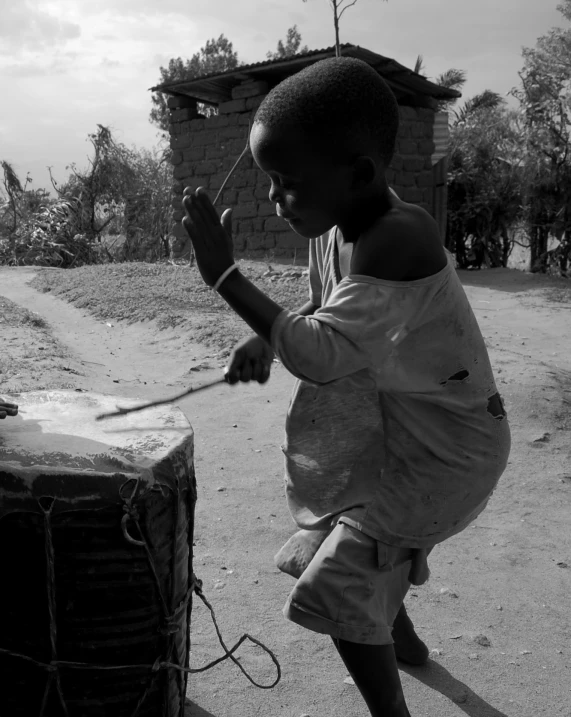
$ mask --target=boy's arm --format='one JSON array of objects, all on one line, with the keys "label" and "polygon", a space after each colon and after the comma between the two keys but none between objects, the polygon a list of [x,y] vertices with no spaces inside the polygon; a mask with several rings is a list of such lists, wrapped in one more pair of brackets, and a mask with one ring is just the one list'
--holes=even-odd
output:
[{"label": "boy's arm", "polygon": [[[234,270],[219,288],[219,293],[232,308],[253,330],[257,334],[269,344],[271,343],[271,330],[276,319],[283,309],[261,291],[238,270]],[[312,315],[318,307],[310,300],[295,313],[305,316]]]}]

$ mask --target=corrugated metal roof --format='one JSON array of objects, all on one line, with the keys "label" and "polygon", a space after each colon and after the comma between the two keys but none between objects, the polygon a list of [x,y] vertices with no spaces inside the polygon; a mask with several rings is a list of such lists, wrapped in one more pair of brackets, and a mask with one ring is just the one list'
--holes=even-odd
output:
[{"label": "corrugated metal roof", "polygon": [[[283,59],[269,60],[239,67],[222,73],[215,73],[202,77],[166,83],[152,87],[151,91],[179,95],[185,95],[203,102],[217,104],[230,100],[232,89],[246,79],[266,80],[271,87],[298,71],[322,59],[335,56],[335,46],[318,50],[314,50]],[[388,83],[398,96],[419,95],[441,100],[461,97],[459,92],[436,85],[424,77],[405,67],[396,61],[355,45],[344,43],[341,47],[343,56],[361,59],[373,67]]]},{"label": "corrugated metal roof", "polygon": [[450,138],[450,134],[448,118],[448,113],[444,112],[436,112],[433,128],[433,139],[435,146],[435,150],[432,156],[432,163],[435,164],[444,157],[447,156],[448,152]]}]

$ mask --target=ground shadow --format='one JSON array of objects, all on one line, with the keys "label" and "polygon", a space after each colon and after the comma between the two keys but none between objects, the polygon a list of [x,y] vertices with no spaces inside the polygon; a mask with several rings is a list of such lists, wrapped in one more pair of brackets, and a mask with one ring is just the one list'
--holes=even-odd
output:
[{"label": "ground shadow", "polygon": [[564,301],[571,302],[571,280],[560,277],[545,275],[546,274],[524,272],[516,269],[500,268],[493,269],[471,270],[456,270],[463,286],[483,287],[511,293],[517,293],[535,290],[547,292],[548,297],[555,301]]},{"label": "ground shadow", "polygon": [[206,710],[193,702],[187,698],[185,702],[185,708],[184,713],[185,717],[216,717],[214,714]]},{"label": "ground shadow", "polygon": [[478,695],[465,684],[450,674],[446,668],[430,659],[425,666],[419,668],[411,667],[399,662],[399,668],[411,676],[449,699],[470,717],[508,717],[505,713],[495,708]]}]

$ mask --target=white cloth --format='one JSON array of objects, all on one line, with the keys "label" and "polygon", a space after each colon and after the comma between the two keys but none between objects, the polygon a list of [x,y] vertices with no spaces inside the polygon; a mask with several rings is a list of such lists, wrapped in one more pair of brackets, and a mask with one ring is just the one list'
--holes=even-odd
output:
[{"label": "white cloth", "polygon": [[427,548],[463,530],[484,508],[505,467],[510,449],[510,432],[493,377],[485,343],[451,260],[435,275],[415,281],[393,282],[355,274],[340,279],[335,247],[335,229],[327,234],[311,241],[310,266],[310,298],[320,308],[309,318],[285,310],[278,316],[272,329],[271,345],[287,369],[298,378],[288,412],[284,450],[286,461],[286,495],[293,518],[301,529],[324,529],[335,515],[379,541],[405,547]]}]

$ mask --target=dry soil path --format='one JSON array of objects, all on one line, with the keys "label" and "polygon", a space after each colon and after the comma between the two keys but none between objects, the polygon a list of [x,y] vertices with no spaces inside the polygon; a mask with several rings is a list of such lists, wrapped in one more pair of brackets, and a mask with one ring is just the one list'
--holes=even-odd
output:
[{"label": "dry soil path", "polygon": [[[419,631],[434,652],[427,667],[402,671],[405,692],[412,717],[571,717],[571,627],[568,614],[571,588],[571,304],[548,302],[544,290],[550,286],[513,272],[483,272],[462,277],[485,335],[512,426],[513,446],[510,464],[487,510],[471,528],[433,551],[431,581],[408,595],[409,611]],[[188,717],[366,717],[367,712],[327,638],[307,633],[282,619],[281,607],[292,584],[273,567],[273,555],[294,530],[283,500],[281,440],[292,379],[279,365],[267,386],[222,386],[186,399],[180,405],[195,429],[196,465],[199,493],[196,520],[195,569],[217,611],[221,627],[230,644],[246,631],[266,642],[279,656],[284,675],[281,684],[269,693],[252,687],[233,665],[224,664],[190,679]],[[52,363],[72,386],[127,397],[155,398],[220,374],[220,366],[191,370],[208,362],[206,350],[175,331],[159,333],[152,325],[110,326],[48,294],[41,294],[28,286],[33,269],[0,269],[0,295],[44,317],[67,357]],[[197,604],[193,612],[191,663],[196,666],[220,655],[205,609]],[[243,661],[261,681],[272,681],[271,663],[255,649],[243,649]],[[17,359],[26,349],[14,337],[7,350]],[[28,375],[20,375],[21,384],[33,388],[35,378],[27,367]]]}]

